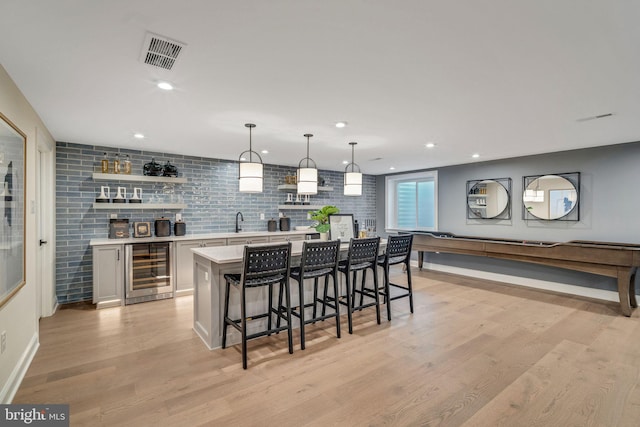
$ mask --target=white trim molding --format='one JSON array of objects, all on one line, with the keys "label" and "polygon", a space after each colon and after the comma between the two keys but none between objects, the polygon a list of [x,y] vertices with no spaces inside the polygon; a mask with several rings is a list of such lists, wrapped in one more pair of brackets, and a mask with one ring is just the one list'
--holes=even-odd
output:
[{"label": "white trim molding", "polygon": [[[618,292],[574,285],[529,278],[489,272],[445,265],[426,262],[423,262],[423,270],[427,269],[477,278],[532,288],[557,292],[573,295],[615,302],[620,302]],[[417,261],[412,261],[411,266],[417,268],[418,266]]]},{"label": "white trim molding", "polygon": [[39,347],[38,333],[35,333],[32,337],[19,362],[14,368],[4,386],[0,392],[0,402],[4,404],[10,404],[14,397]]}]

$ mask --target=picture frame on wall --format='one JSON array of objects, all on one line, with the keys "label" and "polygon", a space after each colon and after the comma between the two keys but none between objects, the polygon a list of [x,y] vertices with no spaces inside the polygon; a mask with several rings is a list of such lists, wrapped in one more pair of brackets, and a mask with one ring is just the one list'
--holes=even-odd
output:
[{"label": "picture frame on wall", "polygon": [[354,219],[352,214],[333,214],[329,215],[330,233],[330,239],[333,240],[349,241],[350,239],[355,237],[354,234]]},{"label": "picture frame on wall", "polygon": [[0,112],[0,256],[0,307],[7,303],[25,284],[25,205],[26,174],[25,170],[26,160],[26,135],[4,115]]}]

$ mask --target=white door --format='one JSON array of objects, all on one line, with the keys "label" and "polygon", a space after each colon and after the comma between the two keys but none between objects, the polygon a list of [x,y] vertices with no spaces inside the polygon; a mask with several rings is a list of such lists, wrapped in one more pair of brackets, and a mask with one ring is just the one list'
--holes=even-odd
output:
[{"label": "white door", "polygon": [[45,143],[38,140],[37,200],[35,207],[36,211],[38,228],[37,233],[38,242],[37,261],[37,305],[39,317],[51,316],[54,312],[56,307],[55,284],[54,280],[55,274],[54,256],[55,240],[55,187],[54,164],[54,151]]}]

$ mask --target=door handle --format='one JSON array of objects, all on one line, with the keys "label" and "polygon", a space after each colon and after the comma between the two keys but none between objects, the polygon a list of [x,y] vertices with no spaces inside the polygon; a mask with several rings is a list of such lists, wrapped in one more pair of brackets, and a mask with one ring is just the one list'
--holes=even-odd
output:
[{"label": "door handle", "polygon": [[46,240],[44,240],[40,239],[39,241],[39,245],[41,246],[48,243]]}]

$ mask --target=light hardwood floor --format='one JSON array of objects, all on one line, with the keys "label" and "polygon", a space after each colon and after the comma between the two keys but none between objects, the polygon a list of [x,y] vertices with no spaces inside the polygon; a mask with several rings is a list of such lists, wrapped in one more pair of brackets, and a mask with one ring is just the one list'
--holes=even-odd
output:
[{"label": "light hardwood floor", "polygon": [[69,403],[72,425],[263,426],[393,425],[458,426],[640,426],[640,317],[637,310],[630,319],[620,315],[618,304],[561,295],[441,273],[413,271],[416,313],[410,315],[406,298],[392,303],[394,319],[387,323],[384,308],[382,324],[377,326],[373,309],[354,315],[354,335],[347,334],[346,316],[342,315],[343,337],[337,340],[333,320],[308,327],[307,349],[301,352],[297,333],[294,355],[287,353],[286,333],[249,342],[249,370],[242,370],[239,346],[209,352],[192,330],[192,297],[99,310],[79,307],[62,310],[40,322],[41,346],[13,403]]}]

